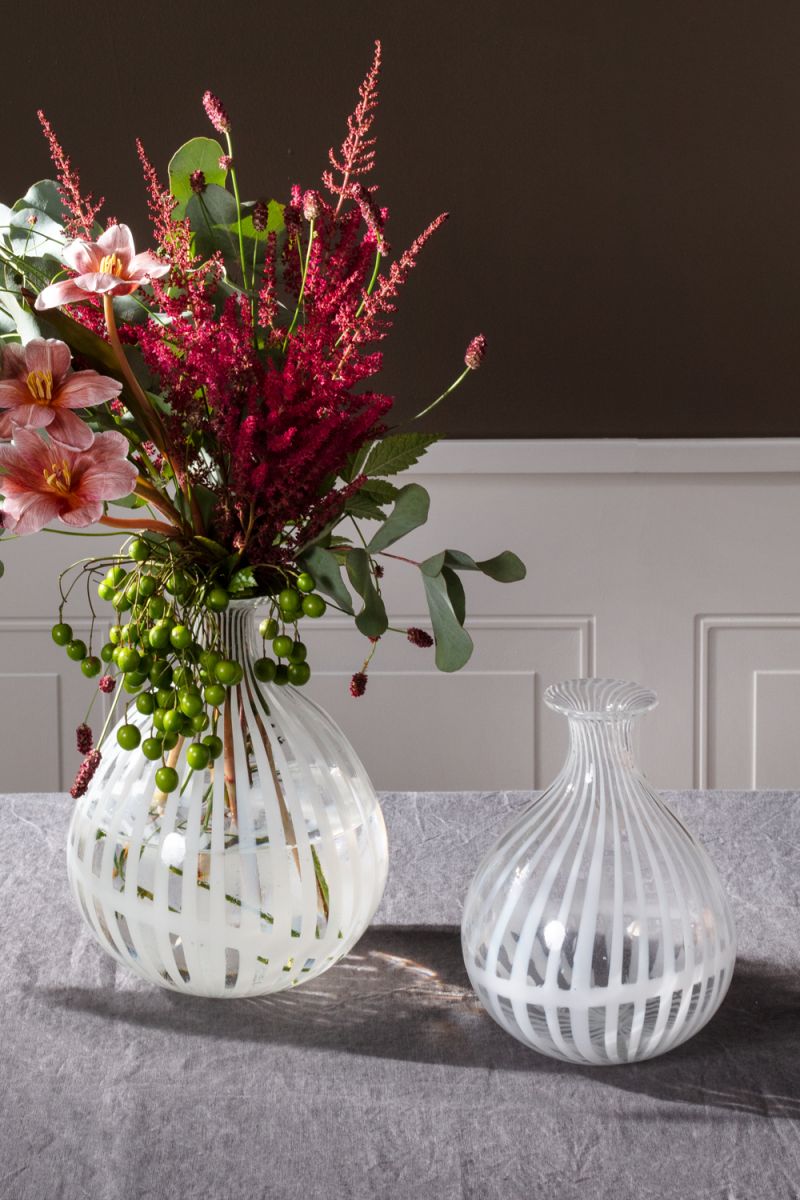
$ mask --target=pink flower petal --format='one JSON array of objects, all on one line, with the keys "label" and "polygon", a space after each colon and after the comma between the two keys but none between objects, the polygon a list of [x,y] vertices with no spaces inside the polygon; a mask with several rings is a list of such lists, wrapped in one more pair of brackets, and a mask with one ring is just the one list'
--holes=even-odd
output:
[{"label": "pink flower petal", "polygon": [[167,275],[171,268],[170,264],[165,262],[150,251],[145,251],[135,256],[131,261],[127,273],[130,278],[143,278],[157,279]]},{"label": "pink flower petal", "polygon": [[125,279],[103,272],[97,272],[76,277],[72,282],[82,293],[122,295],[131,294],[139,286],[138,282]]},{"label": "pink flower petal", "polygon": [[123,264],[123,274],[127,274],[127,269],[135,253],[134,241],[129,226],[122,224],[109,226],[105,232],[98,238],[98,245],[104,255],[116,254]]},{"label": "pink flower petal", "polygon": [[55,412],[50,406],[31,403],[15,407],[10,414],[13,424],[19,428],[30,429],[41,429],[50,426]]},{"label": "pink flower petal", "polygon": [[62,506],[58,497],[52,494],[35,495],[28,504],[19,509],[12,503],[4,502],[4,523],[9,530],[21,535],[38,532],[53,519],[58,517]]},{"label": "pink flower petal", "polygon": [[64,280],[46,287],[37,297],[35,303],[35,310],[42,311],[83,300],[86,289],[81,287],[73,280]]},{"label": "pink flower petal", "polygon": [[[86,408],[109,401],[117,397],[122,389],[122,383],[108,376],[104,376],[93,370],[77,371],[67,376],[54,399],[54,407],[59,408]],[[0,395],[0,405],[3,399]]]},{"label": "pink flower petal", "polygon": [[51,372],[53,377],[54,390],[69,370],[71,365],[71,353],[68,346],[61,340],[34,338],[25,347],[26,368],[28,372],[36,371]]},{"label": "pink flower petal", "polygon": [[0,380],[0,408],[13,408],[31,403],[32,397],[27,385],[19,378]]},{"label": "pink flower petal", "polygon": [[78,273],[88,273],[96,270],[103,253],[98,244],[90,241],[76,240],[69,244],[63,252],[64,262]]},{"label": "pink flower petal", "polygon": [[84,527],[96,523],[103,514],[103,504],[101,500],[89,500],[72,509],[61,513],[59,518],[62,522],[71,526]]},{"label": "pink flower petal", "polygon": [[66,408],[49,410],[52,416],[52,422],[47,426],[49,436],[60,444],[76,450],[83,451],[87,450],[92,446],[94,439],[94,434],[87,424],[83,421],[73,412]]},{"label": "pink flower petal", "polygon": [[[0,439],[11,439],[14,429],[14,425],[10,413],[0,412]],[[3,488],[0,488],[1,493]]]},{"label": "pink flower petal", "polygon": [[20,375],[24,378],[28,372],[26,365],[25,351],[25,347],[20,345],[12,344],[5,348],[2,359],[3,373],[3,377],[9,379]]}]

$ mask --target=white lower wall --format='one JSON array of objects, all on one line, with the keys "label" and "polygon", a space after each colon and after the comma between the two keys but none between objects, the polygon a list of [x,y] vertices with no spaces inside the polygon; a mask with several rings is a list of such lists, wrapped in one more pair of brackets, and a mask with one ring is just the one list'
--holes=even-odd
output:
[{"label": "white lower wall", "polygon": [[[406,541],[399,552],[418,559],[450,545],[481,558],[511,547],[529,564],[525,583],[503,586],[477,576],[464,576],[475,655],[462,673],[442,677],[433,667],[432,654],[389,636],[379,645],[365,698],[352,700],[346,687],[369,647],[344,618],[324,619],[308,635],[315,674],[309,690],[346,729],[380,789],[488,789],[544,786],[559,766],[564,747],[563,720],[545,710],[541,697],[547,683],[581,673],[633,678],[658,690],[662,705],[643,721],[641,755],[652,781],[662,787],[799,787],[800,781],[800,566],[797,551],[800,504],[800,442],[760,441],[450,442],[435,447],[413,475],[432,492],[430,523]],[[68,787],[77,761],[72,733],[94,688],[51,642],[48,631],[56,611],[58,565],[108,544],[42,535],[0,547],[7,570],[0,587],[0,791]],[[398,625],[427,624],[416,569],[386,560],[386,592]]]}]

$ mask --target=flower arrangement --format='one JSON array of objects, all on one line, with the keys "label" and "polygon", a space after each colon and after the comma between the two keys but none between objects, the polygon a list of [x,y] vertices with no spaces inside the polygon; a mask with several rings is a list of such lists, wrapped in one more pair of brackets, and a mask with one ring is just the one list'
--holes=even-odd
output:
[{"label": "flower arrangement", "polygon": [[[428,518],[429,496],[417,482],[398,487],[392,479],[416,462],[437,437],[388,425],[393,398],[368,386],[381,368],[380,343],[389,331],[398,296],[425,245],[447,218],[442,213],[396,258],[387,239],[388,211],[364,180],[374,165],[380,43],[339,151],[331,151],[320,189],[293,188],[287,201],[241,199],[231,120],[218,97],[205,93],[204,111],[220,139],[193,138],[173,155],[165,187],[139,142],[156,249],[138,253],[126,224],[97,222],[102,203],[83,193],[80,179],[44,114],[39,114],[58,178],[37,183],[11,208],[0,205],[0,439],[1,528],[7,536],[80,530],[97,523],[131,535],[121,552],[82,559],[64,574],[54,639],[99,687],[153,720],[149,738],[126,720],[116,730],[119,744],[157,762],[156,784],[166,795],[179,786],[174,750],[187,738],[189,770],[203,770],[225,750],[218,726],[228,693],[242,678],[242,664],[226,655],[218,620],[233,599],[261,598],[268,611],[260,627],[265,649],[253,668],[262,682],[303,686],[312,674],[299,623],[320,618],[329,605],[350,615],[371,646],[349,689],[355,697],[365,694],[370,660],[390,626],[382,594],[384,562],[412,562],[389,549]],[[436,665],[447,672],[462,667],[471,653],[460,572],[478,570],[503,583],[523,578],[524,566],[509,550],[481,563],[461,551],[447,550],[414,565],[424,586],[433,630],[402,630],[415,647],[435,646]],[[108,642],[97,648],[75,637],[64,613],[71,592],[81,582],[114,612]],[[72,793],[82,795],[101,757],[86,720],[78,729],[78,748],[85,756]],[[485,338],[472,339],[455,383],[417,415],[429,412],[484,361]]]}]

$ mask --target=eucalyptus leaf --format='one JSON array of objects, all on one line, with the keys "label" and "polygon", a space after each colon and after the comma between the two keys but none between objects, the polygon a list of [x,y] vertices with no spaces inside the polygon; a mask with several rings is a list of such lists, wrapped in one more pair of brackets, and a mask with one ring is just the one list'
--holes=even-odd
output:
[{"label": "eucalyptus leaf", "polygon": [[209,538],[202,535],[195,535],[194,540],[199,543],[202,547],[214,557],[218,559],[225,559],[228,555],[228,550],[219,543]]},{"label": "eucalyptus leaf", "polygon": [[206,183],[225,187],[228,171],[218,165],[224,153],[222,146],[216,140],[203,137],[197,137],[182,145],[175,153],[169,163],[168,171],[170,191],[178,202],[173,212],[174,220],[180,220],[185,216],[187,204],[193,193],[190,180],[193,173],[199,170],[203,172]]},{"label": "eucalyptus leaf", "polygon": [[449,595],[446,580],[442,574],[431,576],[422,574],[436,644],[435,659],[437,668],[445,672],[454,672],[464,666],[471,656],[473,648],[472,639],[460,623]]},{"label": "eucalyptus leaf", "polygon": [[430,505],[430,497],[426,490],[415,482],[407,485],[400,490],[392,511],[382,526],[371,539],[368,549],[370,553],[376,553],[393,544],[414,529],[425,523],[428,517]]},{"label": "eucalyptus leaf", "polygon": [[478,571],[499,582],[515,582],[526,578],[526,567],[512,551],[505,551],[488,560],[477,561],[462,551],[448,549],[425,560],[420,564],[423,574],[431,576],[438,575],[445,566],[457,571],[461,570]]},{"label": "eucalyptus leaf", "polygon": [[459,576],[451,568],[443,567],[442,574],[449,599],[459,624],[463,626],[466,618],[466,599],[464,587]]},{"label": "eucalyptus leaf", "polygon": [[0,577],[1,579],[4,574],[5,568],[3,563],[0,559]]},{"label": "eucalyptus leaf", "polygon": [[23,305],[13,293],[6,292],[2,293],[2,304],[13,322],[22,343],[26,344],[34,338],[42,336],[41,327],[36,317],[28,307]]},{"label": "eucalyptus leaf", "polygon": [[336,558],[329,550],[319,546],[312,546],[299,560],[302,567],[312,575],[316,583],[317,590],[334,600],[336,604],[351,616],[354,612],[351,596],[345,585],[341,575],[341,567]]},{"label": "eucalyptus leaf", "polygon": [[347,571],[352,585],[364,601],[364,607],[355,619],[356,626],[366,637],[380,637],[388,627],[388,619],[382,599],[375,586],[369,555],[362,548],[354,548],[349,553],[347,559]]},{"label": "eucalyptus leaf", "polygon": [[107,502],[113,506],[131,509],[136,509],[145,506],[147,502],[144,499],[132,493],[124,497]]},{"label": "eucalyptus leaf", "polygon": [[53,221],[62,226],[66,223],[69,215],[61,196],[58,185],[55,181],[46,179],[37,182],[30,186],[23,197],[14,205],[15,212],[26,208],[35,209],[45,214]]}]

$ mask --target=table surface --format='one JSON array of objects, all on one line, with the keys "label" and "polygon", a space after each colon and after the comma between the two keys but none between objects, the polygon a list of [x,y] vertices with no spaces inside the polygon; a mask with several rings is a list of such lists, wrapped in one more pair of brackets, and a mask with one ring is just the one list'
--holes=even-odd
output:
[{"label": "table surface", "polygon": [[6,833],[0,844],[2,955],[0,959],[0,1195],[3,1200],[272,1200],[421,1200],[783,1200],[800,1198],[800,793],[667,793],[667,800],[713,854],[731,896],[739,927],[740,955],[730,993],[716,1017],[693,1041],[652,1062],[613,1068],[580,1068],[541,1057],[507,1036],[482,1010],[467,983],[457,929],[461,901],[476,864],[509,818],[530,800],[530,794],[393,794],[383,797],[392,850],[389,886],[375,924],[345,961],[305,987],[271,997],[225,1001],[188,998],[140,983],[98,948],[68,897],[63,857],[69,797],[24,795],[0,797]]}]

